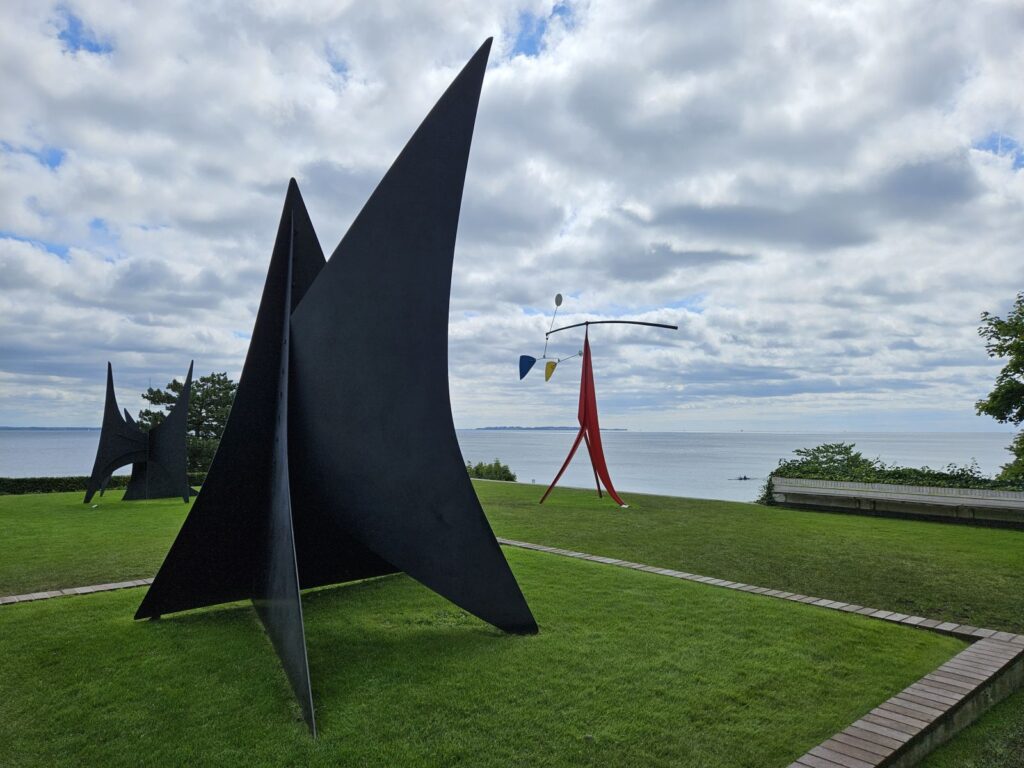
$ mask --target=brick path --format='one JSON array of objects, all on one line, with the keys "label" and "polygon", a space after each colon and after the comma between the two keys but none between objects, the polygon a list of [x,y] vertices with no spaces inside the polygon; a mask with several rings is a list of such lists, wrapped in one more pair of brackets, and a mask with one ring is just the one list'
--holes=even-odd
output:
[{"label": "brick path", "polygon": [[150,585],[154,579],[149,578],[129,581],[69,588],[58,590],[36,592],[27,594],[0,597],[0,605],[35,601],[57,597],[87,594]]}]

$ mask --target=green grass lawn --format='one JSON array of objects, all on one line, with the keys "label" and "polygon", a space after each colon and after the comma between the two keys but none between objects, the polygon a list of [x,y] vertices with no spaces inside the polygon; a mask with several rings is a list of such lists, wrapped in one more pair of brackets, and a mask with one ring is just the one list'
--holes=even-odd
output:
[{"label": "green grass lawn", "polygon": [[166,617],[158,622],[134,622],[131,617],[144,592],[138,589],[0,607],[0,653],[4,668],[0,715],[1,763],[20,766],[89,765],[428,765],[507,766],[615,765],[727,767],[784,765],[963,648],[959,640],[836,612],[538,553],[511,550],[506,552],[542,629],[537,637],[504,636],[403,575],[311,592],[304,597],[308,644],[321,738],[310,739],[271,647],[249,606],[237,605]]},{"label": "green grass lawn", "polygon": [[[745,504],[627,494],[632,508],[623,511],[589,492],[558,489],[543,507],[536,503],[542,489],[530,485],[477,482],[476,487],[497,535],[505,536],[904,612],[1014,631],[1024,631],[1024,533],[935,523],[796,511]],[[116,491],[92,509],[82,504],[80,493],[0,497],[0,595],[153,576],[189,509],[179,501],[121,503]],[[1024,766],[1024,695],[1018,693],[928,760],[932,768],[1004,768]],[[81,600],[128,600],[121,623],[102,630],[116,636],[137,630],[127,619],[134,610],[137,591]],[[74,602],[63,600],[15,607],[19,610],[60,613]],[[0,606],[0,643],[12,615]],[[252,624],[251,612],[237,610],[238,622]],[[189,620],[211,621],[202,611]],[[291,701],[282,681],[281,700]],[[586,762],[588,753],[576,753],[577,762]],[[521,553],[509,553],[518,568]],[[534,604],[529,582],[523,588]],[[311,652],[317,642],[311,627]],[[679,589],[679,581],[661,579]],[[96,615],[88,621],[112,620]],[[577,590],[574,581],[563,588]]]},{"label": "green grass lawn", "polygon": [[162,562],[190,506],[173,499],[138,502],[120,502],[123,492],[117,489],[93,500],[97,508],[82,503],[83,492],[0,496],[0,596],[152,577]]},{"label": "green grass lawn", "polygon": [[1024,768],[1024,690],[1020,690],[986,714],[975,724],[960,734],[951,742],[932,754],[920,764],[920,768]]},{"label": "green grass lawn", "polygon": [[[536,504],[542,489],[526,484],[476,482],[476,488],[497,535],[781,589],[971,625],[1024,632],[1024,532],[937,523],[799,511],[750,504],[628,494],[631,508],[623,510],[589,492],[558,488],[543,506]],[[175,500],[126,503],[113,491],[94,510],[81,503],[79,494],[0,496],[0,595],[153,576],[187,513],[187,505]]]},{"label": "green grass lawn", "polygon": [[630,509],[620,509],[606,497],[599,500],[594,492],[557,488],[543,506],[536,503],[544,489],[524,484],[478,482],[475,486],[497,535],[721,578],[953,622],[1024,633],[1024,532],[909,520],[791,510],[741,503],[626,494]]}]

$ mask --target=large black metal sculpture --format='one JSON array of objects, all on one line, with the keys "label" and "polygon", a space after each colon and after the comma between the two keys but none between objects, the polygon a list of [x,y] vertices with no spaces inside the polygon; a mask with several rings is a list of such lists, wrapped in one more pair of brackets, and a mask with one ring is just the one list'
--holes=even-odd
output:
[{"label": "large black metal sculpture", "polygon": [[130,500],[181,497],[187,502],[191,492],[187,475],[186,429],[193,367],[191,363],[181,394],[163,422],[146,432],[140,429],[126,409],[122,417],[115,398],[111,365],[108,361],[105,405],[99,444],[84,500],[87,504],[98,490],[102,493],[115,470],[132,463],[132,474],[122,500]]},{"label": "large black metal sculpture", "polygon": [[135,617],[143,618],[242,599],[251,599],[276,649],[312,732],[316,731],[299,590],[402,571],[478,617],[510,633],[534,633],[538,628],[484,515],[465,470],[452,421],[447,379],[448,307],[456,231],[476,111],[491,40],[476,53],[420,125],[326,263],[295,181],[290,182],[262,298],[235,401],[219,448],[199,496]]}]

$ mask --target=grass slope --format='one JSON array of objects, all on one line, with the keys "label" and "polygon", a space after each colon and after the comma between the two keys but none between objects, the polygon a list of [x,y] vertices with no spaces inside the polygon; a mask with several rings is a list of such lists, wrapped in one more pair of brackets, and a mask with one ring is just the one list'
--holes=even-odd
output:
[{"label": "grass slope", "polygon": [[248,606],[210,609],[138,624],[130,619],[143,591],[132,590],[0,607],[0,658],[5,659],[0,718],[1,762],[17,766],[89,765],[373,765],[558,766],[565,765],[782,766],[964,647],[960,641],[858,617],[599,565],[513,550],[506,552],[543,631],[536,637],[505,637],[404,576],[315,591],[304,598],[310,656],[321,738],[309,739],[270,645]]},{"label": "grass slope", "polygon": [[500,536],[558,546],[726,579],[971,625],[1024,633],[1024,532],[928,522],[791,510],[741,503],[626,494],[630,509],[619,509],[608,498],[600,499],[592,492],[558,488],[542,506],[537,504],[543,488],[520,484],[484,482],[475,485],[495,532]]}]

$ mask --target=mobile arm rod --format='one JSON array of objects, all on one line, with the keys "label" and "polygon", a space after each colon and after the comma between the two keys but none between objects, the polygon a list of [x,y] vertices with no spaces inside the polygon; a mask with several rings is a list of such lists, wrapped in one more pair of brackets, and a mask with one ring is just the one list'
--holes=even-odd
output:
[{"label": "mobile arm rod", "polygon": [[551,330],[545,334],[546,338],[553,334],[561,331],[579,327],[601,324],[626,324],[653,327],[677,330],[679,326],[666,324],[637,321],[607,320],[603,321],[587,321],[580,323],[564,326],[557,329]]}]

